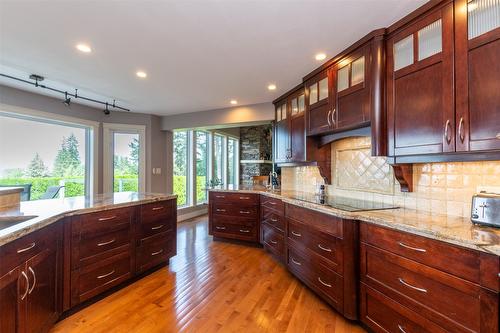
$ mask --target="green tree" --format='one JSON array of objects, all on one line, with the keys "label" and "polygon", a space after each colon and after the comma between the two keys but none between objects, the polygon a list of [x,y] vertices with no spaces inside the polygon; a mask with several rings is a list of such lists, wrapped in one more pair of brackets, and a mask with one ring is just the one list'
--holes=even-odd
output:
[{"label": "green tree", "polygon": [[48,176],[48,169],[46,166],[38,153],[36,153],[34,157],[30,162],[27,168],[26,172],[26,176],[35,178],[40,177],[44,177]]},{"label": "green tree", "polygon": [[174,175],[186,175],[187,157],[187,131],[180,131],[178,132],[174,132],[173,142],[174,150]]},{"label": "green tree", "polygon": [[138,170],[139,160],[139,141],[136,137],[129,143],[130,153],[130,157],[129,157],[131,164],[134,168],[134,174],[137,174]]},{"label": "green tree", "polygon": [[78,148],[79,144],[77,139],[72,132],[68,138],[64,137],[61,144],[61,147],[58,152],[55,159],[53,173],[54,176],[64,177],[73,176],[80,176],[84,174],[84,169],[80,159]]},{"label": "green tree", "polygon": [[25,174],[25,170],[22,168],[10,168],[8,169],[4,169],[3,173],[3,177],[6,178],[22,178]]}]

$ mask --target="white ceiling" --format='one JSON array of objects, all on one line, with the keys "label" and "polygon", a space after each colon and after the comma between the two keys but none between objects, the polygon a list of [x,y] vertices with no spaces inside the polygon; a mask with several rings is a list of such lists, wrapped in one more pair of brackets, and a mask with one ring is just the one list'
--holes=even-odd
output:
[{"label": "white ceiling", "polygon": [[[323,50],[330,58],[372,30],[389,25],[423,4],[426,0],[181,0],[174,1],[146,0],[44,0],[0,0],[0,69],[5,73],[35,73],[43,75],[51,82],[67,89],[79,88],[81,94],[113,98],[134,111],[165,115],[228,107],[230,99],[235,98],[242,105],[271,101],[300,82],[301,78],[320,64],[314,58],[315,53]],[[92,46],[93,52],[86,55],[75,50],[77,42],[86,42]],[[144,80],[136,79],[135,72],[139,69],[146,71],[149,76]],[[278,88],[274,93],[267,90],[268,83],[276,83]],[[1,83],[16,86],[10,81],[3,79]]]}]

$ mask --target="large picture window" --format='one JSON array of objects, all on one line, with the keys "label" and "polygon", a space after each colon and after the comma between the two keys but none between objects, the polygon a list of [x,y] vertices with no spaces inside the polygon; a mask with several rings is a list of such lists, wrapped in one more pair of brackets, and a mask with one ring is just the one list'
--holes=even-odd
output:
[{"label": "large picture window", "polygon": [[183,130],[181,131],[174,131],[173,138],[173,192],[178,195],[178,207],[192,206],[207,202],[207,187],[217,184],[220,188],[233,188],[239,184],[239,142],[238,138],[226,135],[215,131],[199,130]]},{"label": "large picture window", "polygon": [[84,125],[23,114],[0,112],[0,186],[19,186],[24,188],[21,197],[23,201],[81,196],[90,194],[93,190],[93,127]]}]

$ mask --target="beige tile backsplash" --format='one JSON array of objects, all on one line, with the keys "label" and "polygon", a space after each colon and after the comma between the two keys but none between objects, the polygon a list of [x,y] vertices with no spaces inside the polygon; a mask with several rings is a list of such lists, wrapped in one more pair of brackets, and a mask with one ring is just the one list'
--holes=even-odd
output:
[{"label": "beige tile backsplash", "polygon": [[[481,190],[485,190],[500,193],[500,161],[466,162],[415,164],[413,168],[414,193],[402,193],[399,184],[394,178],[393,171],[384,158],[370,156],[370,143],[369,138],[349,138],[331,144],[332,152],[332,185],[327,186],[328,194],[396,204],[403,207],[442,214],[461,216],[470,216],[471,195]],[[282,169],[282,189],[309,192],[314,193],[317,184],[324,183],[317,167],[287,167]]]}]

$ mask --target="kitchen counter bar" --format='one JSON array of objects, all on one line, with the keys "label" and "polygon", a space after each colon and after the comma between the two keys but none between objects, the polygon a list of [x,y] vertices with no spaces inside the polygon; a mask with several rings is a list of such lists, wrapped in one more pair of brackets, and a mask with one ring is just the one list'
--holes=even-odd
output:
[{"label": "kitchen counter bar", "polygon": [[242,187],[232,190],[227,190],[215,189],[212,191],[225,192],[256,193],[280,199],[287,203],[310,209],[341,218],[362,221],[434,239],[472,249],[500,256],[500,229],[482,226],[477,226],[471,223],[469,218],[446,215],[442,215],[404,208],[368,211],[350,212],[306,201],[294,199],[303,193],[290,191],[273,192],[263,189],[247,187]]},{"label": "kitchen counter bar", "polygon": [[176,198],[178,195],[173,195],[154,193],[121,192],[119,193],[102,194],[89,197],[82,196],[72,198],[41,200],[22,202],[19,209],[14,210],[0,211],[0,219],[5,219],[12,217],[13,219],[31,216],[37,216],[25,221],[16,223],[0,230],[0,246],[13,241],[21,237],[58,221],[65,217],[112,209],[117,208],[137,205]]}]

